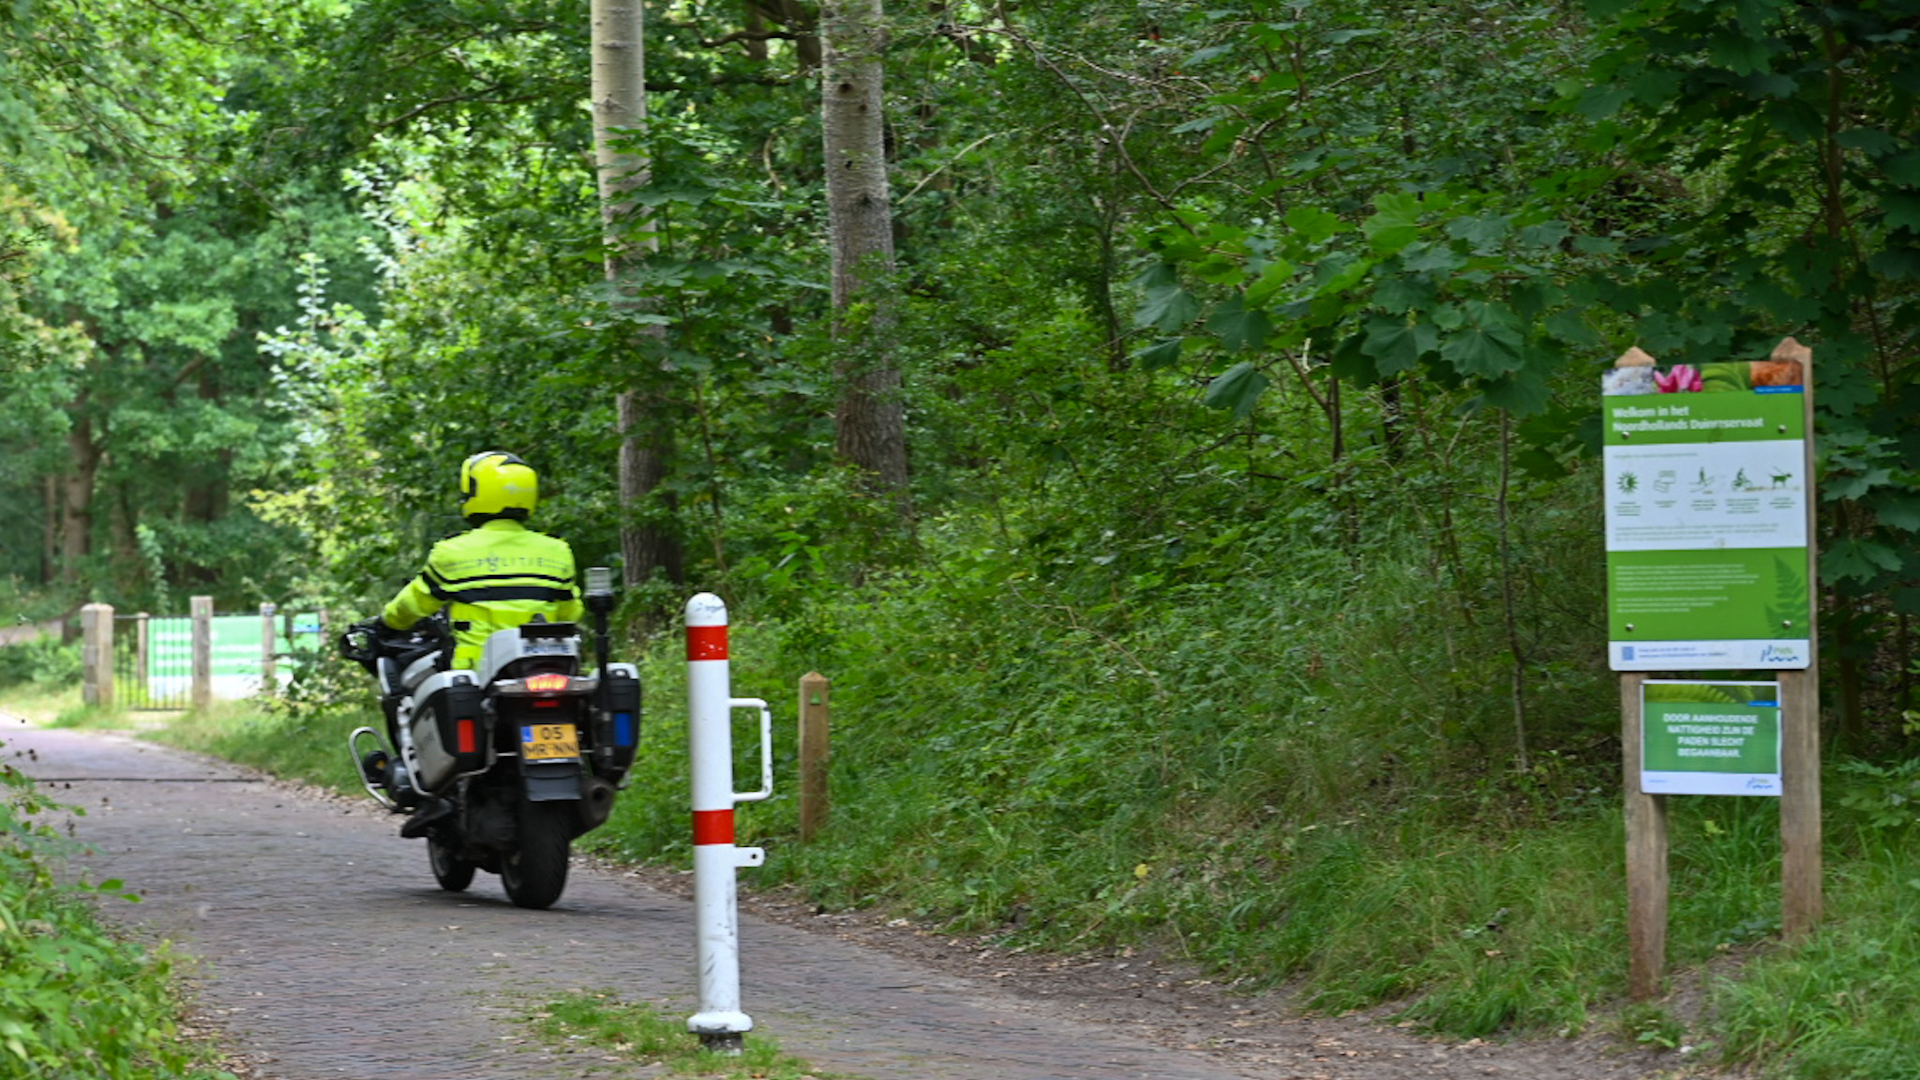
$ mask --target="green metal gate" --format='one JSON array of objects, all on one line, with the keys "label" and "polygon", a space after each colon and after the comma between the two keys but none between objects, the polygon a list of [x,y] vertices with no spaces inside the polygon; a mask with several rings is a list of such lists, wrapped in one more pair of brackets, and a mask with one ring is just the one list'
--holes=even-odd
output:
[{"label": "green metal gate", "polygon": [[192,619],[184,616],[154,616],[140,614],[114,616],[114,680],[116,701],[132,710],[170,710],[188,708],[192,678]]},{"label": "green metal gate", "polygon": [[[317,613],[287,613],[269,616],[255,614],[213,615],[209,625],[210,692],[214,698],[229,700],[245,698],[266,689],[277,692],[278,687],[266,688],[262,638],[268,625],[274,626],[274,681],[281,685],[323,645],[323,621]],[[140,710],[169,710],[190,708],[192,689],[193,619],[188,616],[157,616],[139,614],[114,616],[114,678],[116,699],[126,708]]]}]

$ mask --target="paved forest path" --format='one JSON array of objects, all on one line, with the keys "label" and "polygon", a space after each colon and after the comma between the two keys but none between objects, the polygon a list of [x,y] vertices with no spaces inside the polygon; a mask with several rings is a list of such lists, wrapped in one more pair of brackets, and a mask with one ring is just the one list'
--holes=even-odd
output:
[{"label": "paved forest path", "polygon": [[[547,994],[602,989],[682,1015],[694,1011],[692,905],[629,874],[576,862],[565,896],[548,912],[521,911],[507,903],[495,877],[482,873],[467,894],[444,893],[431,880],[422,843],[398,838],[394,821],[364,801],[347,801],[121,735],[37,728],[3,715],[0,753],[67,805],[85,808],[73,831],[90,849],[72,860],[91,879],[119,878],[146,899],[106,909],[113,919],[175,941],[191,958],[199,1003],[263,1077],[279,1080],[515,1080],[658,1075],[639,1065],[541,1047],[520,1024]],[[969,977],[820,932],[746,915],[742,919],[743,1006],[763,1032],[825,1071],[877,1080],[1310,1080],[1463,1080],[1490,1076],[1529,1080],[1625,1080],[1654,1073],[1650,1058],[1609,1056],[1594,1042],[1503,1045],[1436,1043],[1356,1021],[1291,1019],[1250,999],[1169,1000],[1072,972],[1050,989],[1015,978]]]}]

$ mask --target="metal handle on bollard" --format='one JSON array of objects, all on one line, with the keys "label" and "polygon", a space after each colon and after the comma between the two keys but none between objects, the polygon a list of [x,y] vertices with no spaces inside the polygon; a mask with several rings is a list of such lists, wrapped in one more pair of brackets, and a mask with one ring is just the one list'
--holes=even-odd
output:
[{"label": "metal handle on bollard", "polygon": [[766,700],[755,698],[730,698],[729,709],[752,708],[758,709],[761,721],[761,788],[755,792],[732,792],[735,803],[765,800],[771,796],[773,788],[773,741],[771,711]]}]

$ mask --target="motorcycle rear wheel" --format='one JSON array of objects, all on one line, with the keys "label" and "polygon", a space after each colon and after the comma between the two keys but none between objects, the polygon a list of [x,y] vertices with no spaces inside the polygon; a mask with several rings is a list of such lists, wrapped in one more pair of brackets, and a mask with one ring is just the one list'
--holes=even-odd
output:
[{"label": "motorcycle rear wheel", "polygon": [[438,834],[428,836],[428,849],[430,865],[436,879],[442,889],[451,892],[461,892],[468,888],[474,878],[477,867],[474,863],[461,859]]},{"label": "motorcycle rear wheel", "polygon": [[572,804],[564,801],[538,802],[523,800],[518,804],[515,849],[502,859],[500,873],[508,897],[517,907],[543,910],[557,901],[565,887],[570,855]]}]

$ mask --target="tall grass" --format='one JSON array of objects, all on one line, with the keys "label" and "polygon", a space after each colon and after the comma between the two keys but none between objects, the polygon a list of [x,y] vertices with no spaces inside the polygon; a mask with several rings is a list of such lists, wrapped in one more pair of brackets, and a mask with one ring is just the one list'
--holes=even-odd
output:
[{"label": "tall grass", "polygon": [[[1627,955],[1616,688],[1598,661],[1600,628],[1577,612],[1600,609],[1596,581],[1568,580],[1553,602],[1529,610],[1531,763],[1518,771],[1508,668],[1490,615],[1464,619],[1451,607],[1462,595],[1413,543],[1354,553],[1300,546],[1275,535],[1239,537],[1211,552],[1227,569],[1142,584],[1136,570],[1112,586],[1127,602],[1106,602],[1084,583],[1023,572],[972,536],[929,528],[930,564],[859,593],[817,596],[805,609],[757,619],[751,592],[735,605],[734,693],[790,702],[799,674],[818,669],[834,679],[833,826],[813,845],[795,845],[791,734],[779,740],[780,796],[742,812],[743,841],[768,845],[772,858],[752,880],[799,882],[828,907],[872,905],[1029,945],[1069,949],[1121,943],[1164,947],[1247,984],[1295,981],[1306,1006],[1332,1012],[1380,1006],[1453,1035],[1578,1031],[1621,1006]],[[1762,799],[1672,799],[1671,966],[1684,972],[1779,932],[1778,804]],[[649,652],[649,754],[603,842],[638,857],[684,858],[686,840],[679,642],[668,636]],[[1711,1017],[1681,1036],[1722,1045],[1732,1058],[1779,1060],[1779,1049],[1716,1034]]]},{"label": "tall grass", "polygon": [[[1417,548],[1384,543],[1362,554],[1296,544],[1280,530],[1208,544],[1200,572],[1117,570],[1105,597],[1083,579],[1102,575],[1091,562],[1070,583],[1023,571],[961,525],[930,527],[927,567],[858,594],[823,597],[799,617],[743,621],[734,634],[735,693],[790,702],[799,674],[818,669],[834,679],[833,827],[818,843],[798,848],[791,791],[741,814],[742,834],[775,850],[760,878],[799,881],[827,906],[876,905],[1053,948],[1153,941],[1235,978],[1267,983],[1301,977],[1310,1004],[1335,1011],[1397,1001],[1438,1028],[1477,1035],[1511,1027],[1578,1028],[1625,977],[1618,811],[1600,793],[1617,780],[1617,701],[1604,671],[1561,669],[1534,696],[1532,720],[1551,747],[1526,774],[1515,772],[1508,680],[1490,622],[1465,629]],[[625,800],[603,842],[626,854],[672,854],[685,849],[684,750],[652,741],[636,781],[644,792],[673,792],[665,808],[651,795]],[[677,712],[681,690],[676,642],[657,644],[647,671],[654,714]],[[791,738],[781,739],[780,775],[791,776]]]},{"label": "tall grass", "polygon": [[[1602,662],[1597,544],[1577,508],[1546,506],[1521,522],[1512,565],[1528,601],[1512,614],[1525,655],[1524,716],[1517,715],[1508,629],[1489,538],[1462,534],[1447,552],[1380,510],[1357,533],[1326,509],[1289,511],[1264,529],[1189,530],[1177,543],[1016,518],[925,521],[920,560],[856,589],[833,584],[829,551],[812,551],[777,582],[721,581],[733,609],[733,693],[768,698],[778,714],[775,799],[741,808],[741,842],[767,846],[770,858],[746,883],[795,882],[826,907],[875,907],[1028,946],[1068,950],[1121,944],[1166,949],[1244,985],[1296,984],[1303,1006],[1331,1012],[1378,1007],[1457,1036],[1580,1031],[1622,1004],[1626,955],[1617,688]],[[1708,1016],[1629,1025],[1809,1077],[1902,1075],[1858,1067],[1906,1040],[1906,991],[1880,985],[1914,974],[1913,957],[1887,927],[1912,915],[1914,873],[1882,831],[1837,850],[1833,921],[1812,943],[1764,947],[1742,975],[1716,989]],[[1776,938],[1779,926],[1778,805],[1767,799],[1672,798],[1671,966],[1681,972]],[[689,855],[684,649],[670,628],[622,650],[641,660],[648,701],[640,760],[611,821],[582,844],[621,857],[684,863]],[[276,717],[215,716],[186,738],[207,749],[351,789],[343,734],[363,717],[306,712]],[[816,669],[833,679],[832,824],[813,844],[796,843],[794,706],[799,676]],[[752,777],[758,742],[746,711],[736,715],[737,774]],[[302,764],[293,746],[314,747],[328,765]],[[1833,776],[1829,795],[1842,799],[1849,777]]]},{"label": "tall grass", "polygon": [[1853,829],[1843,817],[1842,833],[1850,833],[1847,853],[1829,863],[1826,921],[1805,943],[1765,953],[1746,965],[1737,978],[1720,979],[1713,988],[1714,1030],[1725,1056],[1738,1060],[1784,1062],[1798,1080],[1913,1080],[1920,1077],[1920,940],[1912,929],[1920,920],[1920,855],[1913,830]]},{"label": "tall grass", "polygon": [[[1332,1013],[1375,1006],[1457,1036],[1580,1031],[1621,1004],[1626,955],[1622,828],[1615,781],[1587,784],[1618,764],[1565,765],[1528,779],[1491,771],[1483,786],[1438,792],[1356,756],[1379,747],[1304,695],[1264,741],[1221,719],[1213,746],[1174,723],[1148,741],[1069,715],[1051,723],[1025,694],[1046,684],[1062,695],[1086,694],[1112,662],[1056,653],[1029,676],[999,680],[1002,709],[985,719],[966,711],[992,680],[978,664],[961,680],[922,679],[931,700],[900,691],[927,655],[901,647],[889,665],[835,681],[834,822],[815,844],[795,844],[793,731],[783,724],[776,739],[777,798],[742,810],[742,842],[767,845],[771,858],[746,884],[796,881],[829,907],[873,905],[1035,947],[1070,949],[1123,944],[1164,948],[1250,986],[1294,980],[1303,1006]],[[1843,812],[1846,842],[1833,844],[1829,924],[1806,945],[1779,946],[1778,806],[1771,799],[1672,798],[1670,966],[1685,972],[1739,947],[1765,945],[1741,971],[1714,983],[1710,1013],[1665,1041],[1710,1045],[1726,1060],[1771,1063],[1785,1076],[1822,1080],[1911,1076],[1916,949],[1901,928],[1920,913],[1920,875],[1904,831],[1867,828],[1868,813]],[[669,633],[647,653],[648,714],[641,763],[610,824],[583,842],[615,855],[673,862],[688,854],[683,659]],[[233,708],[185,722],[169,738],[297,776],[354,787],[339,740],[360,715],[300,719]],[[791,701],[795,641],[818,641],[781,625],[742,623],[734,632],[735,693]],[[739,775],[752,775],[755,743],[744,712],[736,736]],[[1287,769],[1306,771],[1321,809],[1286,788]],[[883,639],[892,628],[879,622],[846,634]],[[1848,798],[1848,773],[1830,778],[1833,800]],[[887,604],[871,604],[863,615],[887,618]]]}]

